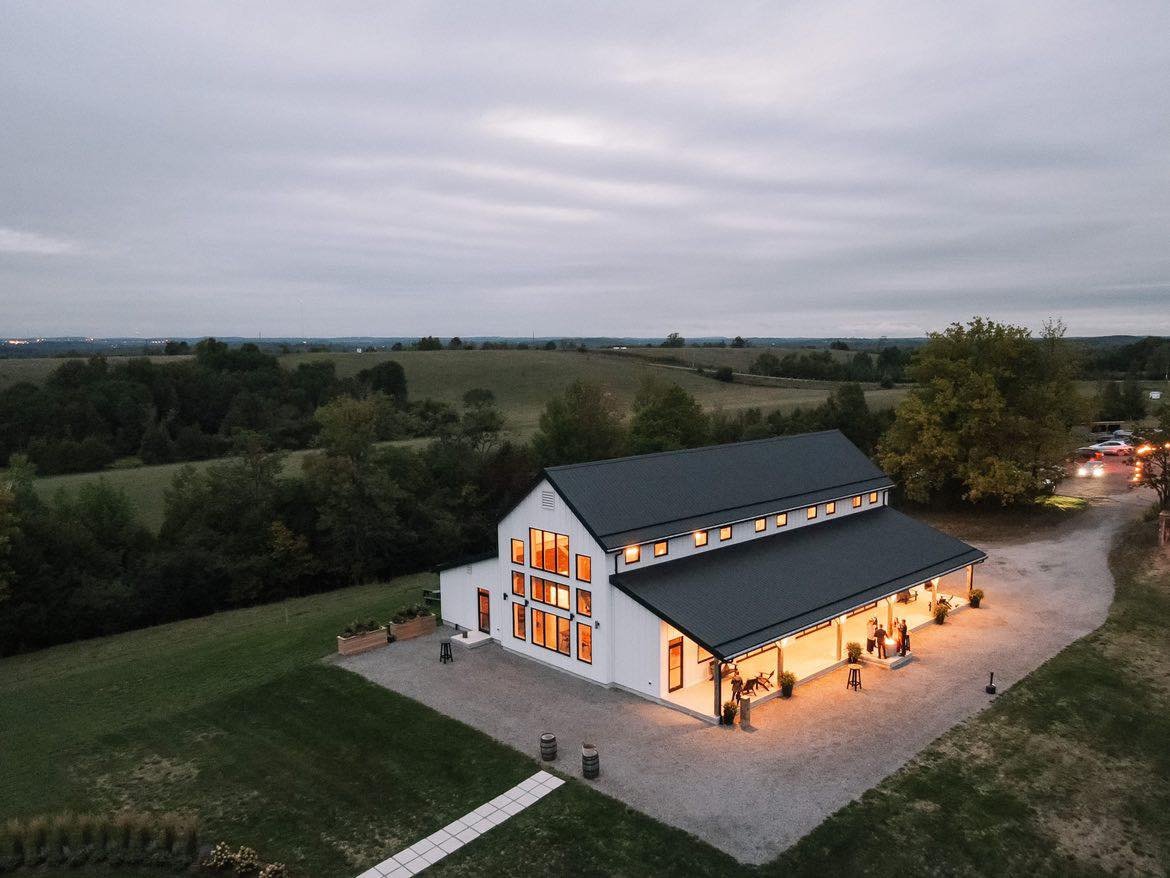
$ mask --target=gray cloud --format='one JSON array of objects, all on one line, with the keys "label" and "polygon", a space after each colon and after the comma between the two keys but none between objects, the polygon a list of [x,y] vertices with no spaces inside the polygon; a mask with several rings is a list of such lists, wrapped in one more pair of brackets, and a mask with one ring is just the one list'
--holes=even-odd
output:
[{"label": "gray cloud", "polygon": [[978,312],[1034,325],[1062,315],[1075,333],[1170,332],[1170,106],[1170,8],[1162,4],[762,4],[750,7],[612,4],[62,4],[9,1],[0,22],[0,331],[12,334],[663,334],[917,334]]}]

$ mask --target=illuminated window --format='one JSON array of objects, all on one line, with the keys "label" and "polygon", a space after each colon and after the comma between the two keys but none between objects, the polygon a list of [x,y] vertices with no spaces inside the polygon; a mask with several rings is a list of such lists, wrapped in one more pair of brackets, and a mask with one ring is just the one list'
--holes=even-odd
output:
[{"label": "illuminated window", "polygon": [[512,573],[512,594],[522,597],[525,596],[525,575],[521,572],[516,571]]},{"label": "illuminated window", "polygon": [[513,634],[515,638],[522,640],[526,639],[526,609],[523,605],[513,603]]},{"label": "illuminated window", "polygon": [[697,650],[697,660],[699,663],[710,660],[712,657],[712,653],[700,645],[696,644]]},{"label": "illuminated window", "polygon": [[577,580],[585,582],[591,582],[591,556],[578,554],[576,557],[576,576]]},{"label": "illuminated window", "polygon": [[577,589],[577,613],[584,616],[592,616],[591,592],[583,589]]},{"label": "illuminated window", "polygon": [[[532,567],[565,576],[569,575],[570,556],[569,547],[569,536],[533,528],[530,532],[530,563]],[[515,554],[515,540],[512,553]]]},{"label": "illuminated window", "polygon": [[626,547],[624,551],[624,559],[627,564],[632,564],[640,561],[640,546],[635,545]]},{"label": "illuminated window", "polygon": [[766,528],[766,518],[759,518],[755,520],[755,532],[763,532]]},{"label": "illuminated window", "polygon": [[720,527],[719,533],[719,537],[721,541],[729,540],[732,536],[732,527],[730,526]]},{"label": "illuminated window", "polygon": [[859,495],[852,497],[852,508],[859,508],[862,504],[862,497]]},{"label": "illuminated window", "polygon": [[806,511],[807,519],[812,520],[817,517],[817,506],[809,506]]},{"label": "illuminated window", "polygon": [[588,664],[592,664],[592,627],[586,623],[577,623],[577,658],[581,661]]},{"label": "illuminated window", "polygon": [[788,518],[787,513],[781,513],[776,516],[776,528],[782,528],[786,526]]},{"label": "illuminated window", "polygon": [[525,561],[525,548],[523,540],[515,539],[511,539],[511,558],[513,563],[523,565]]},{"label": "illuminated window", "polygon": [[869,502],[871,505],[878,503],[878,492],[871,492],[869,495]]},{"label": "illuminated window", "polygon": [[532,599],[539,602],[559,607],[566,610],[570,609],[570,586],[542,579],[534,576],[531,580]]},{"label": "illuminated window", "polygon": [[825,504],[826,515],[831,515],[835,514],[836,508],[835,502],[829,502]]},{"label": "illuminated window", "polygon": [[683,687],[683,638],[679,637],[670,641],[668,645],[668,691],[675,691]]},{"label": "illuminated window", "polygon": [[570,621],[566,618],[533,607],[532,611],[531,642],[550,650],[566,655],[571,655],[570,630]]},{"label": "illuminated window", "polygon": [[694,543],[696,547],[702,547],[708,545],[708,532],[704,530],[694,532],[693,536],[694,538]]},{"label": "illuminated window", "polygon": [[653,553],[654,557],[661,557],[668,554],[668,541],[659,541],[654,544],[653,549]]}]

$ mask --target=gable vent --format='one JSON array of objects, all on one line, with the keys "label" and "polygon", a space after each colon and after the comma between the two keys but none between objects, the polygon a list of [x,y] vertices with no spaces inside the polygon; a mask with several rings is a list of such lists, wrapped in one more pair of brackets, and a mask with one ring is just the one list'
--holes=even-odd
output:
[{"label": "gable vent", "polygon": [[553,491],[541,491],[541,506],[546,509],[555,509],[555,496]]}]

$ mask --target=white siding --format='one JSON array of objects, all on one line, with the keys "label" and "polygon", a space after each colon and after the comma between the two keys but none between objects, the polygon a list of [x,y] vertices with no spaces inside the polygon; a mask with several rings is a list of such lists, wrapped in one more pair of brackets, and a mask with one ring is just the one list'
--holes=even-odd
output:
[{"label": "white siding", "polygon": [[614,619],[611,628],[611,642],[613,646],[613,682],[633,691],[653,697],[658,697],[662,675],[658,658],[660,619],[617,589],[611,587],[613,614]]},{"label": "white siding", "polygon": [[[633,570],[695,554],[713,551],[753,539],[770,536],[805,526],[813,526],[848,515],[859,513],[885,505],[887,498],[887,491],[877,491],[877,503],[869,503],[869,492],[861,494],[862,504],[857,510],[852,507],[852,494],[836,501],[836,512],[831,516],[825,514],[825,503],[818,504],[817,518],[811,521],[807,520],[806,505],[732,523],[732,537],[728,540],[720,542],[718,525],[708,530],[708,544],[703,547],[695,547],[692,531],[668,539],[668,555],[657,558],[653,556],[653,542],[642,544],[640,561],[627,565],[621,552],[618,556],[618,570]],[[776,528],[776,514],[787,511],[787,524],[782,528]],[[755,532],[754,524],[757,517],[764,517],[766,525],[762,532]]]},{"label": "white siding", "polygon": [[483,588],[492,591],[498,575],[498,559],[492,558],[441,571],[439,575],[442,606],[442,617],[444,621],[473,631],[478,629],[477,590]]},{"label": "white siding", "polygon": [[[500,522],[498,530],[499,567],[496,587],[492,592],[493,634],[504,648],[607,685],[614,679],[610,648],[613,587],[607,582],[613,563],[547,481],[542,480],[518,506]],[[570,569],[568,578],[534,568],[530,564],[529,527],[567,535],[569,539]],[[531,643],[531,611],[534,607],[571,620],[571,654],[567,656]],[[531,576],[571,586],[570,610],[565,610],[534,601],[531,596]],[[514,637],[512,631],[512,615],[511,574],[514,569],[525,574],[526,594],[522,601],[527,601],[526,620],[526,639],[522,641]],[[592,664],[581,662],[577,656],[577,627],[579,623],[593,625]],[[591,558],[591,583],[579,582],[576,578],[576,557],[579,553]],[[591,591],[592,615],[587,618],[576,613],[578,589]],[[523,540],[526,550],[524,566],[511,564],[511,542],[513,538]]]}]

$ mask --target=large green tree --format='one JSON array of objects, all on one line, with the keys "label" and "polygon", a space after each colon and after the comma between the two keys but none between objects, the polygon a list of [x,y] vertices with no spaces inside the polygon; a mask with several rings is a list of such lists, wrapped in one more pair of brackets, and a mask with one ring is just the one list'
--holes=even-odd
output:
[{"label": "large green tree", "polygon": [[532,440],[533,451],[541,467],[620,457],[626,450],[626,432],[615,398],[600,385],[577,380],[567,387],[563,396],[550,400],[540,418],[539,430]]},{"label": "large green tree", "polygon": [[636,454],[696,447],[709,442],[710,430],[708,417],[694,397],[677,384],[645,381],[634,399],[634,412],[630,427],[630,450]]},{"label": "large green tree", "polygon": [[924,502],[937,499],[992,500],[1005,504],[1030,501],[1047,491],[1062,472],[1062,460],[1068,449],[1070,426],[1083,418],[1085,405],[1075,390],[1077,355],[1065,339],[1063,324],[1048,323],[1039,338],[1033,338],[1028,329],[977,318],[964,325],[953,324],[941,333],[932,333],[908,372],[918,386],[898,408],[894,424],[881,442],[880,462],[901,484],[910,498]]}]

